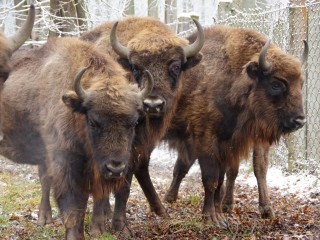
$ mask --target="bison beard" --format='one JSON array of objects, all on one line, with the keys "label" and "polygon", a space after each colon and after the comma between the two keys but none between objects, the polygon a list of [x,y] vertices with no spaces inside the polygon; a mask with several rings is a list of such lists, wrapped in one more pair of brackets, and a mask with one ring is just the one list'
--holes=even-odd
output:
[{"label": "bison beard", "polygon": [[2,114],[1,119],[4,138],[0,143],[0,153],[14,161],[20,163],[37,164],[39,168],[39,175],[42,188],[42,198],[39,211],[39,223],[44,224],[52,221],[49,193],[52,185],[57,203],[62,216],[66,230],[66,239],[84,239],[84,218],[88,197],[91,192],[98,201],[106,197],[123,183],[124,177],[131,154],[131,149],[134,138],[135,127],[142,108],[142,101],[152,91],[153,81],[150,73],[146,71],[148,76],[145,89],[139,90],[136,84],[132,84],[127,80],[125,72],[120,65],[107,55],[101,54],[86,42],[73,38],[51,39],[40,48],[15,54],[13,58],[13,70],[3,87],[1,103]]},{"label": "bison beard", "polygon": [[[143,79],[140,74],[142,70],[146,69],[150,71],[154,77],[155,81],[153,90],[149,96],[143,101],[145,116],[139,120],[139,124],[136,127],[136,135],[133,146],[132,156],[130,160],[130,164],[123,187],[115,194],[115,208],[112,221],[112,228],[117,231],[126,230],[126,203],[129,196],[131,181],[134,173],[142,189],[149,189],[145,194],[148,200],[151,204],[150,209],[160,216],[166,216],[167,214],[153,186],[148,172],[149,156],[152,150],[164,135],[169,125],[177,106],[177,102],[181,95],[182,85],[185,77],[183,72],[197,65],[203,56],[199,52],[203,45],[204,41],[204,36],[203,31],[199,23],[195,20],[198,31],[196,41],[190,45],[186,39],[178,37],[163,23],[155,19],[147,17],[129,17],[115,23],[106,23],[84,34],[81,38],[90,42],[102,51],[111,53],[128,72],[128,79],[137,83],[143,87]],[[95,235],[104,232],[104,225],[102,219],[104,219],[103,213],[112,211],[103,209],[103,206],[111,206],[106,202],[95,200],[91,225],[91,233]],[[126,233],[130,234],[130,230]]]}]

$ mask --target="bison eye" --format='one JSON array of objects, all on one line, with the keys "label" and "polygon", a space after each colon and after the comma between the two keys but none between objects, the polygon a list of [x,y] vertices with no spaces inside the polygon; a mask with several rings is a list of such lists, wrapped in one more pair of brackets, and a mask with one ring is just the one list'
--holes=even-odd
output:
[{"label": "bison eye", "polygon": [[96,121],[90,118],[88,118],[88,124],[91,129],[95,130],[99,130],[101,128],[99,123]]},{"label": "bison eye", "polygon": [[134,76],[134,77],[138,84],[140,84],[141,76],[141,70],[139,69],[134,65],[132,65],[132,72]]},{"label": "bison eye", "polygon": [[278,97],[283,96],[285,93],[287,89],[287,87],[284,81],[276,79],[273,79],[275,80],[270,83],[270,92],[271,96]]},{"label": "bison eye", "polygon": [[176,77],[178,77],[180,73],[181,69],[181,61],[175,61],[171,63],[169,67],[170,72]]},{"label": "bison eye", "polygon": [[283,94],[286,90],[287,89],[286,85],[282,81],[278,80],[271,82],[271,89],[272,95],[279,95]]},{"label": "bison eye", "polygon": [[170,63],[169,68],[169,73],[171,80],[171,85],[172,89],[174,89],[176,85],[177,81],[181,71],[181,61],[179,60],[175,61],[174,61]]}]

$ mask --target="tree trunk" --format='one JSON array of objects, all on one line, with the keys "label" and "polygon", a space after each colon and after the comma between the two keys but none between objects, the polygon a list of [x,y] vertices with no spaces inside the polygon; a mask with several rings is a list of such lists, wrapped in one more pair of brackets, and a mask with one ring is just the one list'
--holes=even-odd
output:
[{"label": "tree trunk", "polygon": [[156,0],[148,0],[148,16],[152,16],[153,17],[158,18],[158,1]]},{"label": "tree trunk", "polygon": [[129,4],[126,8],[124,13],[126,14],[124,15],[132,15],[132,17],[135,13],[135,8],[134,10],[135,5],[134,4],[134,0],[130,0]]},{"label": "tree trunk", "polygon": [[59,36],[76,35],[78,34],[80,29],[83,31],[87,30],[87,26],[85,22],[86,14],[84,7],[84,0],[50,0],[50,11],[53,16],[53,21],[55,25],[55,29],[50,29],[49,37]]},{"label": "tree trunk", "polygon": [[170,24],[175,22],[177,18],[177,0],[165,0],[165,23],[171,25],[169,25],[174,32],[176,33],[177,31],[177,25],[175,24]]}]

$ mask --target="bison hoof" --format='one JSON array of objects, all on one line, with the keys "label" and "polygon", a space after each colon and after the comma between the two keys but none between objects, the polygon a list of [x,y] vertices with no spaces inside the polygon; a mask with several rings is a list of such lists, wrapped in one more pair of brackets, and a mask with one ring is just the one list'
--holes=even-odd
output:
[{"label": "bison hoof", "polygon": [[175,202],[177,199],[177,194],[173,194],[169,192],[167,192],[164,198],[164,201],[170,203]]},{"label": "bison hoof", "polygon": [[261,217],[265,219],[273,219],[275,216],[271,206],[259,206],[260,214],[261,212]]},{"label": "bison hoof", "polygon": [[223,212],[228,213],[232,213],[234,205],[233,207],[233,204],[223,204],[222,208]]},{"label": "bison hoof", "polygon": [[101,235],[106,231],[105,224],[103,223],[95,223],[95,222],[90,225],[89,235],[93,237],[97,237]]},{"label": "bison hoof", "polygon": [[132,231],[128,226],[124,226],[122,230],[121,231],[117,231],[116,235],[117,235],[119,239],[130,239],[134,238],[134,235]]},{"label": "bison hoof", "polygon": [[49,224],[53,222],[51,211],[49,212],[47,212],[44,214],[39,213],[38,222],[37,220],[37,225],[42,226],[43,226],[47,224]]},{"label": "bison hoof", "polygon": [[151,212],[153,212],[158,216],[164,218],[169,218],[169,214],[167,213],[165,208],[162,206],[160,207],[159,207],[151,209]]}]

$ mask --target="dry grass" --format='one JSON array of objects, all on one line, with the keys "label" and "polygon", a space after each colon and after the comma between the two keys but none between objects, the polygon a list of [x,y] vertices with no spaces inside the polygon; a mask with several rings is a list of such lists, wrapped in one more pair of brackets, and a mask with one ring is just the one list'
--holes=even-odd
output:
[{"label": "dry grass", "polygon": [[[234,213],[227,216],[229,227],[225,229],[204,225],[201,220],[201,211],[203,199],[203,189],[201,184],[200,173],[186,178],[181,188],[178,201],[172,204],[164,203],[171,219],[162,219],[149,212],[148,204],[142,192],[134,178],[127,210],[127,216],[130,228],[134,234],[133,239],[258,239],[320,239],[320,207],[319,196],[314,196],[309,199],[301,199],[296,195],[281,196],[278,189],[271,189],[271,196],[276,216],[273,220],[260,218],[257,201],[258,197],[256,188],[249,188],[245,186],[236,186],[236,204]],[[8,161],[0,160],[0,239],[33,239],[64,239],[64,228],[53,200],[51,201],[53,206],[54,223],[43,227],[36,226],[38,205],[40,201],[40,185],[37,174],[37,168],[32,166],[14,164]],[[171,179],[170,171],[151,166],[151,176],[158,177],[153,180],[155,187],[162,199]],[[88,227],[90,219],[92,200],[90,200],[85,222],[86,234],[86,239],[92,239],[88,234]],[[126,239],[120,236],[106,234],[96,239]],[[110,227],[109,221],[106,228]]]}]

